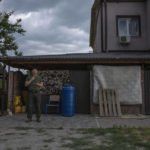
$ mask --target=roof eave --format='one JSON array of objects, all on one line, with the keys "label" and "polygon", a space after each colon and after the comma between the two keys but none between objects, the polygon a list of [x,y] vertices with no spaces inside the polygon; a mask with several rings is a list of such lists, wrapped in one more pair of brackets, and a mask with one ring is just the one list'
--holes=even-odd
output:
[{"label": "roof eave", "polygon": [[96,28],[98,16],[99,13],[98,12],[96,17],[96,12],[99,11],[101,4],[101,0],[95,0],[91,10],[91,20],[90,35],[90,44],[89,44],[93,49],[94,47],[94,46],[96,35]]}]

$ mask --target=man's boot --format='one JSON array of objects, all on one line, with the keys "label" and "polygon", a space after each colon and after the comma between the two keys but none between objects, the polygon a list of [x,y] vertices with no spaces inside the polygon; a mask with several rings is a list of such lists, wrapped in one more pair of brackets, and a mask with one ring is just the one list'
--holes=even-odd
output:
[{"label": "man's boot", "polygon": [[39,124],[41,122],[40,118],[37,118],[36,122],[37,121]]},{"label": "man's boot", "polygon": [[26,123],[28,123],[32,122],[32,119],[30,118],[29,117],[26,121]]}]

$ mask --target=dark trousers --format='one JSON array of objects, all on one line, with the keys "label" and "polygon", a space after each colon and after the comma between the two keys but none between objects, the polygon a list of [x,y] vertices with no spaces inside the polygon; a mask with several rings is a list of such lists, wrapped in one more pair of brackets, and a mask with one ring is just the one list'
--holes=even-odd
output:
[{"label": "dark trousers", "polygon": [[33,106],[35,106],[36,115],[37,119],[39,119],[41,115],[41,96],[40,92],[29,92],[28,99],[28,104],[27,113],[27,117],[28,119],[32,119],[33,110]]}]

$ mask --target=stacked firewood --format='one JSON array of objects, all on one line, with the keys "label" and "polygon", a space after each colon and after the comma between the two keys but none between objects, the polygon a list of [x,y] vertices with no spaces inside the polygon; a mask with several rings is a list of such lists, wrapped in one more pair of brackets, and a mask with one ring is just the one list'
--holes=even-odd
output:
[{"label": "stacked firewood", "polygon": [[44,85],[45,86],[41,89],[41,93],[45,95],[60,94],[61,94],[62,89],[63,85],[69,82],[70,80],[70,74],[68,70],[51,70],[47,71],[40,71],[39,74],[41,77],[43,81]]}]

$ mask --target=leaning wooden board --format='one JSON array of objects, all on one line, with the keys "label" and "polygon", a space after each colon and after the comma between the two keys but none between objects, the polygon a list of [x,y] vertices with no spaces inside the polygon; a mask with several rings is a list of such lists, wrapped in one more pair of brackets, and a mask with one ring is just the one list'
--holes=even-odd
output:
[{"label": "leaning wooden board", "polygon": [[100,88],[99,91],[99,110],[100,116],[107,117],[119,117],[121,116],[121,112],[120,103],[118,98],[117,93],[115,89],[104,89]]}]

